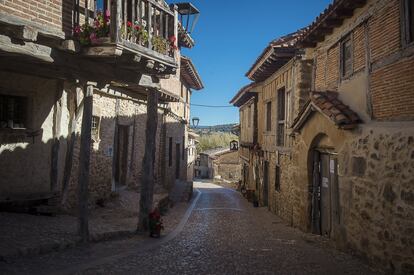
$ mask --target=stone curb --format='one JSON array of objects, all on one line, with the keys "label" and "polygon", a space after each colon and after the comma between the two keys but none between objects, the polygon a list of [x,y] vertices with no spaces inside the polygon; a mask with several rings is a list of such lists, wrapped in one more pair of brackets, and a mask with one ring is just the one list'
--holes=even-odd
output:
[{"label": "stone curb", "polygon": [[[0,261],[8,262],[13,259],[24,256],[32,256],[45,254],[56,251],[61,251],[69,248],[73,248],[84,244],[78,236],[74,240],[68,241],[62,241],[40,245],[36,247],[32,247],[20,248],[10,253],[4,254],[0,254]],[[121,230],[119,231],[114,231],[98,233],[94,233],[90,235],[90,242],[93,243],[131,237],[137,234],[135,230]]]},{"label": "stone curb", "polygon": [[[45,254],[56,251],[60,251],[82,245],[84,244],[79,237],[74,237],[74,239],[72,240],[56,241],[52,243],[43,244],[36,247],[32,247],[20,248],[9,253],[5,254],[0,254],[0,262],[7,262],[15,258],[26,256],[32,256]],[[90,233],[90,242],[94,243],[118,239],[127,238],[137,235],[135,230],[121,230],[117,231],[113,231],[97,233]],[[169,199],[168,195],[160,200]]]}]

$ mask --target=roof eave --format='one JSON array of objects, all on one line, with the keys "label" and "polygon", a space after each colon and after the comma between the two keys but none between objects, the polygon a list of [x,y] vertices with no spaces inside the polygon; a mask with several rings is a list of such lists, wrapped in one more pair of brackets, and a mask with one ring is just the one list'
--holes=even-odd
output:
[{"label": "roof eave", "polygon": [[325,9],[314,21],[307,29],[303,35],[298,41],[298,45],[305,48],[312,48],[316,47],[317,43],[322,42],[325,38],[326,35],[332,33],[334,28],[342,25],[344,20],[353,16],[354,10],[358,8],[362,7],[366,4],[367,0],[336,0]]}]

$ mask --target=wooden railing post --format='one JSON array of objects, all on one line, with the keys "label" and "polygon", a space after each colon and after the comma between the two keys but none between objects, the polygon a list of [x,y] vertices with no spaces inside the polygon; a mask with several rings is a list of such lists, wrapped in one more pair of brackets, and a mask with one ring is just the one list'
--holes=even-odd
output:
[{"label": "wooden railing post", "polygon": [[136,17],[135,19],[136,9],[135,0],[132,0],[131,13],[131,20],[133,25],[135,26],[135,25]]},{"label": "wooden railing post", "polygon": [[124,30],[123,29],[125,36],[124,38],[128,38],[127,31],[127,23],[128,19],[127,16],[128,10],[127,12],[128,5],[127,0],[123,0],[124,3],[123,8],[123,14],[122,18]]},{"label": "wooden railing post", "polygon": [[140,0],[135,0],[137,1],[136,8],[136,19],[140,24],[142,23],[141,20],[141,13],[142,5]]},{"label": "wooden railing post", "polygon": [[118,0],[111,0],[110,3],[109,9],[110,11],[110,34],[111,42],[115,43],[116,42],[118,41],[118,35],[119,27],[118,23],[117,4]]},{"label": "wooden railing post", "polygon": [[148,4],[147,18],[148,36],[148,48],[151,49],[152,49],[152,35],[153,37],[152,28],[152,5],[149,1]]},{"label": "wooden railing post", "polygon": [[89,193],[88,189],[89,181],[90,159],[91,147],[91,132],[92,120],[93,98],[93,94],[94,84],[88,82],[84,88],[83,113],[81,131],[81,140],[79,158],[78,194],[78,204],[79,212],[78,216],[79,226],[79,233],[83,242],[87,242],[89,239],[89,226],[88,203]]},{"label": "wooden railing post", "polygon": [[116,0],[117,5],[116,6],[117,11],[116,16],[117,25],[116,27],[117,37],[116,35],[117,42],[121,41],[121,31],[120,31],[122,24],[122,0]]},{"label": "wooden railing post", "polygon": [[165,15],[165,28],[164,30],[165,34],[164,34],[167,39],[169,38],[169,33],[168,35],[169,29],[168,30],[169,26],[169,15],[167,12]]},{"label": "wooden railing post", "polygon": [[[174,33],[175,34],[173,34],[176,39],[175,43],[178,48],[178,6],[176,5],[173,6],[174,14],[174,30],[173,28]],[[175,50],[174,53],[173,57],[175,57]]]},{"label": "wooden railing post", "polygon": [[89,9],[88,4],[89,0],[85,0],[84,10],[85,14],[85,23],[88,24],[89,24]]},{"label": "wooden railing post", "polygon": [[164,29],[163,18],[164,12],[162,11],[160,11],[159,32],[161,37],[168,38],[165,36]]}]

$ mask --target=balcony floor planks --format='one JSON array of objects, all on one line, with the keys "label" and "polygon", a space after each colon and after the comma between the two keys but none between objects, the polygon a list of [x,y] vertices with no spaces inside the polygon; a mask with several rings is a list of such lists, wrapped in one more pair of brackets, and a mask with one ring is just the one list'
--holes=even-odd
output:
[{"label": "balcony floor planks", "polygon": [[118,57],[122,55],[125,51],[139,55],[144,57],[150,60],[153,60],[162,64],[175,68],[177,67],[177,63],[174,58],[166,55],[164,55],[132,42],[125,40],[120,41],[122,42],[116,43],[105,43],[101,45],[86,47],[83,50],[83,55],[90,57]]}]

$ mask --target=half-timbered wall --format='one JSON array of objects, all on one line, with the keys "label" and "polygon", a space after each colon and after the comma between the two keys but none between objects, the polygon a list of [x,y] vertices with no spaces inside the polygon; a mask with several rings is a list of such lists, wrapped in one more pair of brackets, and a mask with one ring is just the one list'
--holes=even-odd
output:
[{"label": "half-timbered wall", "polygon": [[[314,71],[314,90],[319,91],[331,90],[340,92],[340,97],[344,102],[357,111],[360,116],[366,121],[373,119],[378,121],[393,120],[412,120],[414,116],[414,102],[411,92],[414,88],[414,81],[412,77],[414,65],[414,45],[405,41],[404,32],[405,17],[403,8],[405,0],[371,0],[362,8],[355,10],[353,17],[345,20],[343,25],[337,28],[334,33],[325,37],[325,41],[318,44],[314,51],[313,57],[315,66]],[[341,46],[343,41],[350,38],[352,46],[352,73],[347,76],[342,76]]]}]

